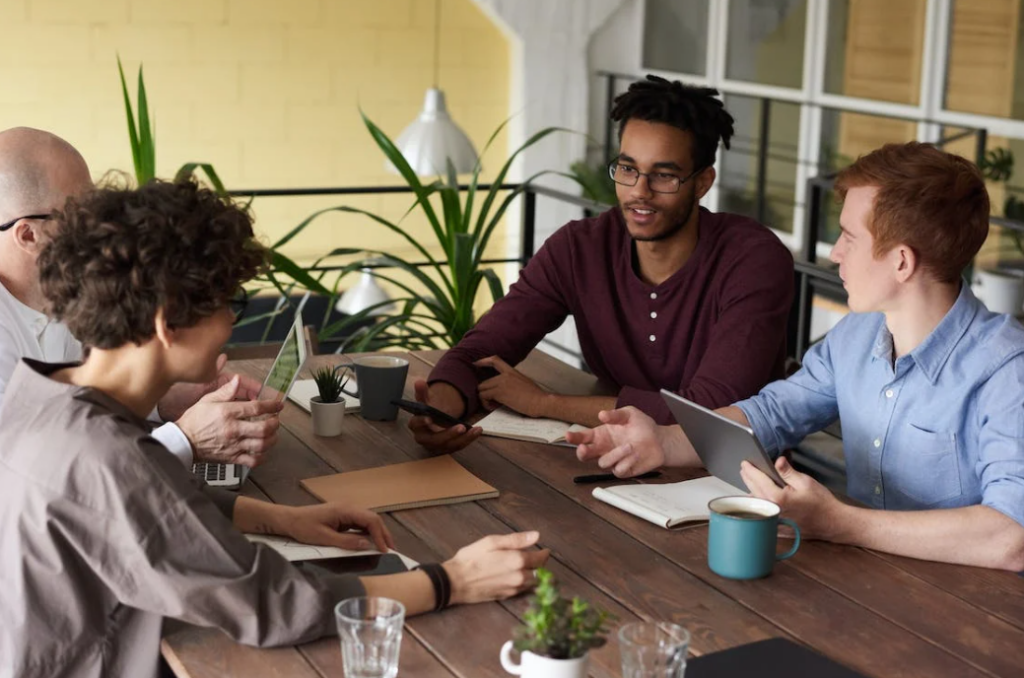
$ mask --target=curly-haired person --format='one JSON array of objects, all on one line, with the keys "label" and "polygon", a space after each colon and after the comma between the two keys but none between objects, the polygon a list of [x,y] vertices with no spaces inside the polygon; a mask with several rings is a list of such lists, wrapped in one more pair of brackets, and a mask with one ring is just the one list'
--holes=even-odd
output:
[{"label": "curly-haired person", "polygon": [[149,677],[157,675],[161,623],[164,616],[219,629],[238,641],[263,646],[301,643],[333,632],[332,607],[341,598],[379,594],[400,600],[411,615],[437,608],[447,589],[452,604],[499,599],[531,586],[533,570],[547,559],[547,551],[527,550],[538,538],[537,532],[488,537],[464,548],[438,568],[377,577],[316,576],[297,569],[272,550],[249,542],[240,532],[268,532],[320,543],[350,528],[362,531],[382,551],[393,543],[379,516],[335,503],[301,507],[276,505],[216,490],[202,483],[149,436],[145,417],[173,383],[209,381],[217,374],[219,352],[236,320],[230,300],[264,263],[265,251],[255,242],[249,214],[192,183],[151,182],[136,190],[103,188],[72,200],[55,217],[51,236],[38,261],[40,285],[55,317],[92,348],[84,364],[49,364],[23,358],[14,371],[0,413],[0,568],[0,677]]},{"label": "curly-haired person", "polygon": [[[752,395],[771,380],[783,376],[787,323],[793,288],[793,260],[788,248],[765,226],[742,216],[710,212],[698,204],[717,178],[714,163],[719,142],[729,148],[734,123],[715,91],[649,76],[618,97],[610,116],[619,123],[619,151],[609,167],[619,205],[596,217],[571,222],[550,236],[524,269],[506,297],[497,302],[469,334],[440,360],[426,382],[416,383],[417,398],[454,416],[466,416],[481,407],[503,405],[530,417],[550,417],[593,427],[601,410],[634,405],[665,425],[673,420],[659,393],[663,387],[707,407],[718,407]],[[611,396],[576,396],[546,392],[515,368],[545,336],[559,327],[570,315],[574,320],[585,364],[609,389]],[[463,447],[481,434],[480,428],[442,428],[424,417],[413,417],[409,424],[418,442],[431,449],[449,451]]]},{"label": "curly-haired person", "polygon": [[[21,127],[0,131],[0,398],[4,394],[16,364],[22,357],[47,362],[78,361],[83,355],[82,343],[63,324],[46,315],[46,304],[39,286],[36,261],[52,227],[51,215],[69,198],[92,188],[88,166],[78,151],[62,138],[41,130]],[[194,460],[256,466],[275,442],[280,404],[271,400],[257,401],[260,383],[244,376],[222,372],[206,385],[179,384],[170,389],[150,416],[167,422],[152,433],[172,453],[190,468]],[[248,421],[254,416],[264,416],[261,421]],[[101,319],[106,309],[98,309]]]}]

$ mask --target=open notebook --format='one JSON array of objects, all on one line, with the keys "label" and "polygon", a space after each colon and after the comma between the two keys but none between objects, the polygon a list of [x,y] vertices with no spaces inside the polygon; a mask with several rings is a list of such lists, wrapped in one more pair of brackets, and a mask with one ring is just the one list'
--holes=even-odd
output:
[{"label": "open notebook", "polygon": [[709,519],[708,503],[714,499],[726,496],[747,495],[747,493],[713,476],[675,483],[618,485],[606,488],[595,488],[592,493],[595,498],[665,528],[670,528],[689,522],[697,522]]},{"label": "open notebook", "polygon": [[[245,537],[252,543],[263,544],[277,552],[290,562],[299,562],[303,561],[380,555],[377,550],[365,550],[357,551],[328,546],[320,546],[301,543],[284,537],[272,535],[260,535],[246,533]],[[410,571],[420,564],[404,555],[394,551],[390,551],[398,556]]]},{"label": "open notebook", "polygon": [[565,435],[568,431],[587,430],[586,427],[557,420],[541,418],[528,418],[504,407],[494,411],[479,421],[474,425],[481,427],[484,435],[533,442],[553,444],[566,444]]},{"label": "open notebook", "polygon": [[[313,379],[305,379],[303,380],[297,380],[292,387],[288,397],[292,401],[308,412],[310,411],[310,399],[319,394],[317,387]],[[358,413],[360,410],[360,402],[358,398],[342,393],[342,397],[346,405],[346,413]],[[355,379],[350,377],[346,386],[349,390],[356,390]]]},{"label": "open notebook", "polygon": [[498,491],[469,472],[448,454],[421,460],[300,480],[302,487],[323,501],[340,501],[359,507],[382,512],[464,502],[497,497]]}]

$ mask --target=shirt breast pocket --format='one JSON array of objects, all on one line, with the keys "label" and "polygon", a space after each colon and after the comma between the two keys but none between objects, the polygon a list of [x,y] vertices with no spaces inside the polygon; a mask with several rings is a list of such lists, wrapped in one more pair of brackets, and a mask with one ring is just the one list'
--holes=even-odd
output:
[{"label": "shirt breast pocket", "polygon": [[949,431],[932,431],[920,426],[910,423],[903,435],[904,448],[899,451],[899,460],[896,465],[898,476],[895,489],[913,500],[922,508],[937,505],[962,494],[956,434]]}]

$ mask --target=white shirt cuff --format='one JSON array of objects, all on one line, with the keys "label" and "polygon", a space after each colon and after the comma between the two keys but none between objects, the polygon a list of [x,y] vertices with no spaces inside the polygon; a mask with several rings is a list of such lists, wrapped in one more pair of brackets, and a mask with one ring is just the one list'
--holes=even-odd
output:
[{"label": "white shirt cuff", "polygon": [[162,444],[175,456],[179,458],[190,472],[194,461],[193,456],[192,445],[187,437],[178,426],[172,423],[167,423],[154,430],[151,435]]},{"label": "white shirt cuff", "polygon": [[157,405],[147,418],[148,421],[155,423],[163,423],[163,420],[159,413],[159,409]]}]

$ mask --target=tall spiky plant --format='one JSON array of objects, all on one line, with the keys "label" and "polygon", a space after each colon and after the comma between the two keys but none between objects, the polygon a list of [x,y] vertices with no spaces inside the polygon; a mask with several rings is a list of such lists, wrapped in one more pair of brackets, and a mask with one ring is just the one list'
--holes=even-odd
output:
[{"label": "tall spiky plant", "polygon": [[[345,212],[364,215],[378,225],[398,235],[413,248],[426,265],[420,266],[401,256],[379,250],[336,249],[326,254],[316,265],[329,258],[362,253],[371,257],[348,264],[341,269],[335,289],[348,274],[366,268],[375,276],[401,290],[405,296],[391,301],[402,308],[398,314],[379,317],[381,304],[324,327],[320,333],[321,342],[345,335],[360,327],[346,344],[353,350],[365,350],[396,346],[411,349],[426,349],[455,345],[476,322],[473,309],[481,287],[485,284],[494,302],[504,295],[500,278],[493,269],[484,267],[482,261],[490,238],[511,204],[527,187],[530,182],[549,171],[538,172],[502,197],[500,187],[505,180],[515,159],[525,150],[554,132],[567,130],[551,127],[539,131],[513,152],[497,174],[486,194],[479,191],[481,168],[480,160],[476,163],[466,190],[461,192],[454,168],[449,161],[445,178],[424,184],[389,137],[365,115],[361,114],[366,128],[387,159],[395,166],[416,197],[405,216],[419,208],[429,224],[433,238],[443,251],[445,261],[440,261],[430,253],[433,243],[418,239],[405,227],[366,210],[347,206],[332,207],[315,212],[275,244],[275,249],[283,246],[321,215],[331,212]],[[412,286],[393,276],[392,270],[402,271],[414,280]],[[485,153],[506,125],[507,120],[491,136],[481,154]],[[440,209],[431,200],[436,196]]]},{"label": "tall spiky plant", "polygon": [[[133,107],[122,64],[118,55],[117,60],[123,96],[136,181],[140,187],[156,177],[155,126],[151,117],[143,73],[143,67],[140,63],[137,79],[137,117]],[[272,286],[286,299],[298,288],[329,296],[331,292],[303,268],[275,248],[271,248],[269,269],[257,279],[257,283]],[[213,189],[224,198],[228,193],[221,179],[211,163],[203,162],[187,162],[178,169],[174,176],[175,182],[202,174]],[[286,308],[286,304],[269,313],[247,318],[241,324],[265,320],[280,313]],[[292,280],[282,280],[282,275]]]}]

